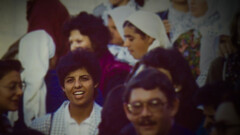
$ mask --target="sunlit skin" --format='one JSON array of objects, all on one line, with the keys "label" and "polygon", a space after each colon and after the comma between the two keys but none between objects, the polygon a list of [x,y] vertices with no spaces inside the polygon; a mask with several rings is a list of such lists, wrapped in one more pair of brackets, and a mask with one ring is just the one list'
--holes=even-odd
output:
[{"label": "sunlit skin", "polygon": [[128,0],[109,0],[110,3],[115,6],[120,6],[125,5],[130,1]]},{"label": "sunlit skin", "polygon": [[110,42],[112,44],[118,45],[122,46],[124,42],[119,33],[113,20],[111,17],[108,17],[108,28],[111,34],[112,38]]},{"label": "sunlit skin", "polygon": [[129,103],[138,102],[147,102],[153,99],[158,99],[165,103],[162,107],[160,111],[159,109],[158,112],[151,112],[146,104],[145,104],[141,113],[136,115],[128,111],[127,106],[128,105],[124,104],[124,109],[128,119],[132,122],[137,132],[142,135],[152,135],[163,134],[167,134],[173,123],[173,118],[177,112],[178,106],[178,101],[174,102],[174,107],[172,107],[168,106],[166,96],[157,88],[149,90],[146,90],[142,88],[134,88],[130,96]]},{"label": "sunlit skin", "polygon": [[135,28],[133,27],[126,26],[125,28],[124,26],[124,38],[125,36],[124,46],[127,47],[131,55],[136,59],[141,59],[147,52],[148,48],[152,43],[154,39],[148,36],[144,37],[144,38],[139,34],[135,32]]},{"label": "sunlit skin", "polygon": [[0,96],[1,94],[0,103],[0,114],[7,111],[16,111],[19,107],[19,103],[21,95],[22,97],[23,92],[21,88],[22,82],[21,83],[20,73],[16,71],[11,71],[3,77],[0,81]]},{"label": "sunlit skin", "polygon": [[191,12],[192,16],[197,17],[197,18],[205,15],[208,9],[207,1],[205,0],[190,0],[189,9],[190,7],[190,14]]},{"label": "sunlit skin", "polygon": [[79,30],[72,30],[70,33],[69,39],[70,49],[72,51],[76,50],[78,48],[82,48],[92,51],[94,51],[92,47],[91,41],[90,41],[89,37],[81,34]]}]

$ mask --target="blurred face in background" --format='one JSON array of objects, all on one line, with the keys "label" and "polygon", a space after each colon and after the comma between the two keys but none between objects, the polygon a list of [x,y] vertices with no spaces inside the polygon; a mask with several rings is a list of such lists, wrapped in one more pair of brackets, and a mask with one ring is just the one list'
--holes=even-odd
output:
[{"label": "blurred face in background", "polygon": [[69,39],[70,49],[72,51],[76,50],[78,48],[83,48],[93,52],[95,50],[93,50],[91,42],[89,37],[81,34],[79,30],[72,30],[70,33]]},{"label": "blurred face in background", "polygon": [[110,43],[113,44],[122,46],[124,41],[123,40],[120,35],[112,18],[109,16],[108,19],[108,28],[111,34],[112,39],[111,39]]},{"label": "blurred face in background", "polygon": [[205,15],[208,9],[208,4],[206,0],[189,0],[189,4],[190,12],[192,16],[197,17],[197,18]]},{"label": "blurred face in background", "polygon": [[23,85],[21,81],[20,74],[20,73],[16,71],[11,71],[1,78],[0,80],[0,97],[1,95],[0,102],[0,113],[2,113],[8,111],[16,111],[19,107],[19,103],[21,95],[22,97],[23,91],[22,92]]}]

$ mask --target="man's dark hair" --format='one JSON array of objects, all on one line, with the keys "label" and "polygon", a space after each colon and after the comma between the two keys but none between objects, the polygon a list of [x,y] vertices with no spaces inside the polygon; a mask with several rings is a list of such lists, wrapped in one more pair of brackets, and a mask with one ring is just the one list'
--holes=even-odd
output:
[{"label": "man's dark hair", "polygon": [[[61,58],[57,66],[57,73],[59,80],[61,86],[64,87],[64,80],[65,78],[69,73],[74,71],[78,69],[82,69],[82,68],[86,69],[93,79],[94,83],[95,84],[99,83],[100,79],[101,71],[99,62],[94,53],[88,51],[83,49],[78,49],[74,51],[67,53],[65,56],[61,57]],[[97,91],[96,89],[95,91]]]},{"label": "man's dark hair", "polygon": [[130,27],[134,28],[134,31],[141,36],[142,39],[145,39],[147,35],[148,34],[146,34],[136,27],[135,25],[128,21],[125,21],[123,25],[123,27]]},{"label": "man's dark hair", "polygon": [[87,13],[88,12],[81,12],[79,15],[75,16],[64,25],[64,32],[68,38],[69,36],[71,31],[74,30],[79,30],[82,35],[88,36],[92,44],[94,51],[97,55],[98,56],[102,56],[104,52],[108,49],[107,46],[111,38],[110,32],[109,31],[107,27],[103,24],[103,20],[102,19],[95,16]]},{"label": "man's dark hair", "polygon": [[23,69],[20,62],[17,60],[0,60],[0,79],[1,79],[7,74],[12,71],[16,71],[20,73],[22,70]]},{"label": "man's dark hair", "polygon": [[128,103],[131,93],[134,88],[142,88],[146,90],[150,90],[152,89],[159,88],[160,91],[164,93],[164,94],[167,98],[168,102],[168,105],[171,106],[173,105],[173,102],[176,98],[176,94],[174,90],[173,85],[166,75],[156,69],[152,68],[147,68],[142,71],[136,76],[129,81],[126,85],[126,90],[123,96],[123,102]]}]

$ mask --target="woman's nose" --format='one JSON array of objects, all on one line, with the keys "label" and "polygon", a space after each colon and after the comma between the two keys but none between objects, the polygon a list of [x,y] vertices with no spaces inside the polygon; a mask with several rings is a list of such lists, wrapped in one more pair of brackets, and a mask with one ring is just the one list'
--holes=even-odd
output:
[{"label": "woman's nose", "polygon": [[75,88],[80,88],[82,85],[82,83],[78,80],[77,80],[74,85]]},{"label": "woman's nose", "polygon": [[130,45],[128,40],[126,39],[124,42],[123,46],[125,47],[129,47]]}]

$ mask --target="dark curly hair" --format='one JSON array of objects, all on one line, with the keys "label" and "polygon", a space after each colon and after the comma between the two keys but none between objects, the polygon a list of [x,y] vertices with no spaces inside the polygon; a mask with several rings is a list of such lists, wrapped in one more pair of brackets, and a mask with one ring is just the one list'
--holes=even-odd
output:
[{"label": "dark curly hair", "polygon": [[7,74],[12,71],[14,71],[21,72],[23,69],[21,63],[17,60],[0,60],[0,79],[1,79]]},{"label": "dark curly hair", "polygon": [[102,56],[103,53],[108,49],[107,46],[111,38],[110,33],[108,29],[104,24],[102,19],[86,12],[79,12],[81,13],[76,16],[72,17],[69,21],[65,23],[64,28],[64,32],[67,37],[69,37],[71,31],[75,29],[79,30],[82,35],[88,36],[92,44],[94,51],[97,55],[98,56]]},{"label": "dark curly hair", "polygon": [[[68,52],[65,56],[61,57],[61,58],[57,66],[57,73],[59,80],[61,86],[64,87],[64,80],[67,75],[71,72],[81,68],[85,68],[89,74],[90,74],[93,79],[94,83],[95,84],[99,83],[100,79],[101,71],[100,65],[94,53],[88,51],[83,49],[78,49],[72,52]],[[95,91],[97,91],[96,89]]]}]

